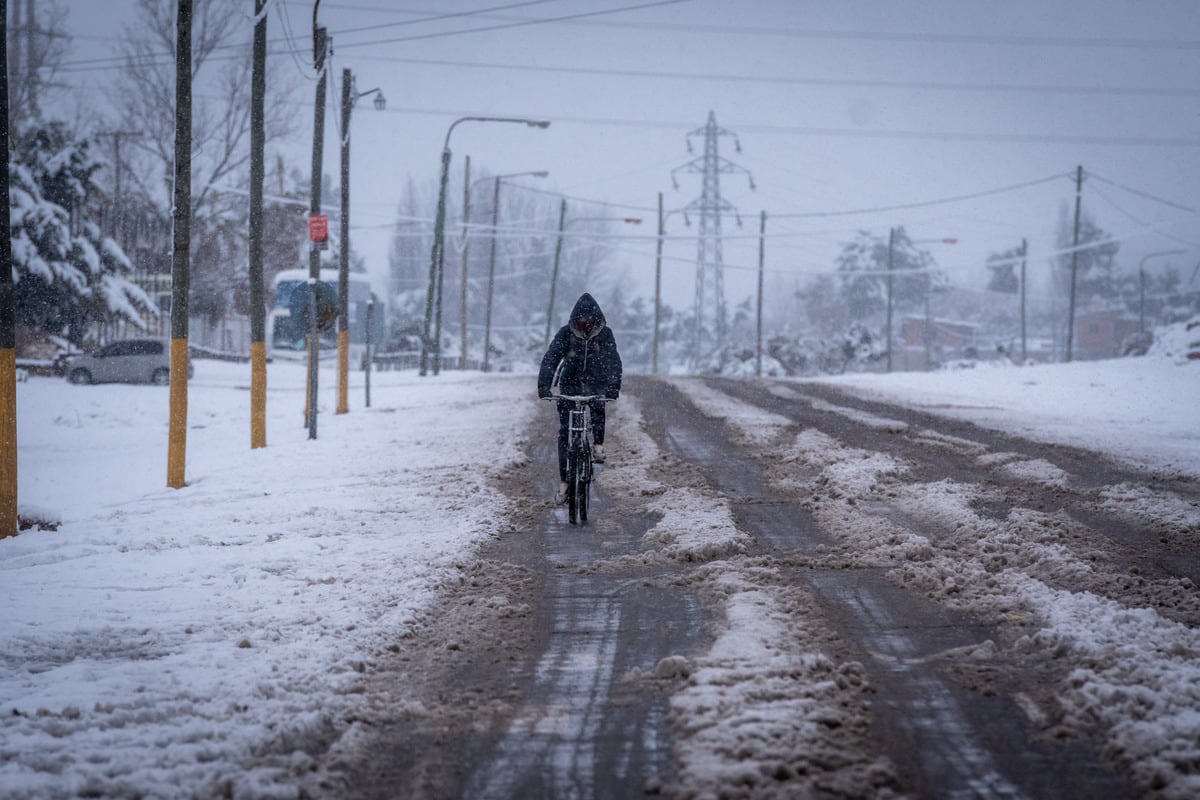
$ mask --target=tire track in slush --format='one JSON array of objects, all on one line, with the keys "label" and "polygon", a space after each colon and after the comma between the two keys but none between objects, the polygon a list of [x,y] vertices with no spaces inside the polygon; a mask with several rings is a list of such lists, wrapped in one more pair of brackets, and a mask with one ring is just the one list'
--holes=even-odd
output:
[{"label": "tire track in slush", "polygon": [[594,581],[577,577],[569,592],[551,590],[553,626],[548,645],[534,670],[534,701],[524,706],[495,747],[492,763],[476,773],[468,783],[466,796],[491,800],[526,796],[589,797],[595,782],[596,744],[613,677],[621,610],[618,601]]},{"label": "tire track in slush", "polygon": [[[1089,748],[1056,747],[1035,739],[1028,719],[1018,704],[1006,697],[984,697],[961,686],[931,663],[942,652],[975,645],[996,635],[985,622],[970,615],[945,610],[896,586],[878,569],[798,569],[792,573],[817,598],[851,647],[865,654],[864,663],[879,695],[872,716],[878,742],[902,770],[905,789],[919,796],[962,798],[1088,797],[1106,796],[1122,783],[1097,764]],[[796,501],[771,490],[760,463],[727,441],[720,423],[701,414],[682,391],[657,380],[638,381],[649,431],[666,449],[700,467],[716,488],[731,497],[738,523],[767,549],[782,555],[808,553],[832,540]],[[1062,762],[1069,761],[1078,770],[1062,770]]]}]

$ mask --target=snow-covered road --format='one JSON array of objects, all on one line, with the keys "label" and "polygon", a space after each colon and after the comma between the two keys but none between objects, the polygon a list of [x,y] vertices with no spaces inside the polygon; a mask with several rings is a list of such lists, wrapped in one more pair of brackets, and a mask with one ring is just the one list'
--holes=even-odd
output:
[{"label": "snow-covered road", "polygon": [[[48,524],[0,542],[0,578],[7,613],[0,620],[0,708],[8,719],[0,736],[0,797],[48,798],[81,793],[157,797],[228,792],[240,797],[287,797],[331,787],[367,736],[379,676],[406,636],[418,639],[448,585],[471,573],[481,544],[520,534],[508,486],[513,471],[532,470],[524,437],[537,409],[530,376],[376,374],[373,409],[321,415],[321,439],[310,443],[302,426],[303,374],[296,365],[272,365],[268,449],[249,451],[248,367],[200,361],[191,392],[187,489],[165,489],[166,392],[157,387],[75,387],[36,377],[18,386],[22,516]],[[970,433],[785,381],[754,389],[687,381],[680,388],[740,449],[768,467],[764,491],[790,496],[827,542],[800,559],[769,561],[736,503],[644,426],[635,396],[616,404],[615,457],[603,477],[610,504],[634,508],[649,521],[632,554],[602,569],[672,563],[725,620],[696,651],[674,653],[660,666],[673,715],[673,774],[664,790],[716,789],[765,772],[786,783],[804,779],[794,760],[782,770],[778,751],[751,743],[786,740],[793,755],[814,752],[806,736],[828,739],[826,719],[856,734],[845,741],[855,779],[904,790],[905,772],[862,745],[866,718],[841,702],[865,682],[836,614],[804,615],[821,587],[797,585],[796,570],[869,569],[886,573],[893,584],[957,613],[979,614],[1016,636],[937,659],[968,691],[1006,691],[994,678],[1054,658],[1044,691],[1013,694],[1033,730],[1101,744],[1106,762],[1147,796],[1186,797],[1197,792],[1195,722],[1200,712],[1195,571],[1200,514],[1195,487],[1200,468],[1193,401],[1200,393],[1200,366],[1163,354],[1140,360],[933,375],[920,390],[891,379],[862,377],[840,381],[875,399],[896,398],[1037,439],[1112,451],[1122,462],[1093,474],[1076,451],[994,446],[1002,434]],[[991,485],[965,484],[936,471],[951,462],[991,476]],[[501,618],[524,614],[500,591],[488,595]],[[1111,400],[1104,409],[1065,402],[1091,392]],[[794,714],[772,715],[781,687]],[[496,698],[497,714],[517,713],[518,703]],[[332,403],[332,371],[322,374],[322,396]],[[1023,401],[1042,390],[1038,408]]]}]

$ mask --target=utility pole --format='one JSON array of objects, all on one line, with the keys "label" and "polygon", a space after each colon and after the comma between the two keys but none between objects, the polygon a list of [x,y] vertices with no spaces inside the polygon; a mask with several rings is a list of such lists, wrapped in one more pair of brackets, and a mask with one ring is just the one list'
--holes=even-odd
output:
[{"label": "utility pole", "polygon": [[140,138],[143,134],[137,131],[131,131],[115,130],[96,133],[96,138],[109,138],[113,139],[114,155],[114,212],[110,227],[110,233],[122,248],[126,248],[128,241],[126,234],[125,213],[125,206],[123,188],[123,159],[121,153],[122,138]]},{"label": "utility pole", "polygon": [[763,298],[765,247],[765,236],[766,212],[762,210],[760,220],[759,255],[757,288],[756,341],[756,376],[761,378],[762,368]]},{"label": "utility pole", "polygon": [[191,156],[192,93],[191,88],[192,0],[178,0],[176,58],[176,103],[175,126],[172,279],[168,457],[168,487],[178,489],[185,485],[188,385],[188,327],[189,323],[191,180],[190,160]]},{"label": "utility pole", "polygon": [[40,114],[38,99],[39,78],[36,52],[36,44],[37,26],[35,12],[34,0],[25,0],[26,14],[26,51],[25,55],[26,69],[25,79],[28,85],[29,113],[32,118],[38,118]]},{"label": "utility pole", "polygon": [[891,372],[893,368],[893,348],[892,343],[893,335],[893,272],[895,229],[893,226],[889,231],[887,266],[887,301],[886,314],[887,356],[886,360],[887,372]]},{"label": "utility pole", "polygon": [[482,372],[489,372],[489,359],[492,309],[494,290],[494,280],[496,245],[496,234],[498,221],[500,178],[496,177],[494,182],[493,208],[487,291],[485,317],[485,333]]},{"label": "utility pole", "polygon": [[1082,166],[1077,166],[1073,248],[1071,256],[1068,320],[1065,361],[1069,363],[1072,359],[1076,298],[1077,262],[1080,230],[1082,180],[1083,180]]},{"label": "utility pole", "polygon": [[468,300],[469,242],[470,238],[469,221],[470,193],[471,184],[470,179],[470,156],[466,154],[464,170],[463,232],[460,297],[460,369],[467,370],[468,354]]},{"label": "utility pole", "polygon": [[264,254],[264,222],[263,215],[265,168],[265,69],[267,38],[266,0],[255,0],[255,15],[251,96],[249,248],[250,321],[251,335],[251,449],[266,447],[266,391],[267,383],[265,325]]},{"label": "utility pole", "polygon": [[664,228],[663,193],[658,192],[658,224],[656,250],[654,323],[652,354],[652,374],[658,374],[659,368],[659,343],[661,316],[661,281]]},{"label": "utility pole", "polygon": [[337,354],[338,386],[336,414],[348,414],[348,384],[350,335],[348,318],[349,310],[350,207],[350,121],[353,98],[353,78],[350,68],[344,68],[342,79],[341,128],[341,157],[339,233],[338,310]]},{"label": "utility pole", "polygon": [[562,198],[560,208],[560,216],[550,286],[550,292],[543,349],[549,348],[553,319],[553,311],[555,300],[556,286],[559,270],[560,259],[563,242],[567,205],[567,200]]},{"label": "utility pole", "polygon": [[[326,63],[328,40],[325,28],[316,26],[317,7],[314,7],[314,69],[318,76],[315,98],[312,162],[310,215],[320,215],[321,209],[323,154],[324,114],[326,98],[327,72]],[[319,373],[319,335],[317,315],[317,285],[320,280],[320,251],[318,243],[311,242],[309,257],[309,280],[310,298],[308,348],[307,402],[306,407],[308,438],[314,441],[317,437],[317,416]]]},{"label": "utility pole", "polygon": [[1026,274],[1027,250],[1027,239],[1023,238],[1021,248],[1021,263],[1020,282],[1021,298],[1020,302],[1022,362],[1023,364],[1027,362],[1027,329],[1026,325],[1027,321],[1027,297]]},{"label": "utility pole", "polygon": [[[8,70],[0,70],[0,161],[0,247],[0,538],[15,536],[19,530],[18,507],[18,459],[15,348],[15,329],[13,296],[9,169],[10,150]],[[7,0],[0,0],[0,64],[7,64]]]}]

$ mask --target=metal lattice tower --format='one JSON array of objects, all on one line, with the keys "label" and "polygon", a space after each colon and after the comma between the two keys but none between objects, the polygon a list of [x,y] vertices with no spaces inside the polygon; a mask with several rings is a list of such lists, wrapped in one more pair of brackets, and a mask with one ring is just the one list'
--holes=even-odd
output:
[{"label": "metal lattice tower", "polygon": [[703,155],[673,170],[672,181],[677,171],[702,174],[701,196],[684,207],[684,211],[699,212],[699,228],[691,356],[693,369],[702,368],[716,358],[718,368],[723,360],[727,335],[727,320],[724,292],[721,218],[723,214],[734,214],[740,227],[741,220],[735,207],[720,197],[720,174],[745,173],[750,179],[750,188],[754,188],[753,178],[747,170],[719,155],[718,144],[720,136],[733,137],[736,151],[741,153],[741,146],[735,133],[717,126],[714,112],[709,111],[706,126],[687,133],[688,151],[693,152],[692,137],[704,136]]}]

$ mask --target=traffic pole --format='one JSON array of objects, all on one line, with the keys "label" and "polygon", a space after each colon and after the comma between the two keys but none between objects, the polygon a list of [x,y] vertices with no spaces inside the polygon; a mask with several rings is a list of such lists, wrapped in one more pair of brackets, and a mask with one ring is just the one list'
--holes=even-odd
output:
[{"label": "traffic pole", "polygon": [[[318,76],[314,110],[314,128],[312,158],[310,218],[321,215],[323,140],[325,119],[324,114],[326,98],[328,41],[325,27],[314,27],[314,68]],[[319,334],[316,310],[317,284],[320,280],[320,247],[318,241],[310,241],[309,266],[310,311],[309,315],[306,419],[309,440],[317,439],[319,368]]]},{"label": "traffic pole", "polygon": [[268,0],[254,0],[255,16],[252,75],[249,240],[249,262],[251,349],[251,449],[266,447],[266,390],[267,384],[265,326],[265,293],[263,281],[264,233],[263,209],[265,126],[265,73],[267,22],[265,11]]},{"label": "traffic pole", "polygon": [[[19,525],[17,499],[18,479],[16,397],[15,333],[13,296],[9,172],[9,142],[8,85],[7,70],[0,70],[0,159],[3,163],[0,184],[0,538],[17,535]],[[7,63],[7,1],[0,0],[0,64]]]},{"label": "traffic pole", "polygon": [[190,267],[190,222],[191,210],[190,179],[192,104],[191,79],[191,33],[192,0],[178,0],[176,60],[176,104],[175,129],[172,278],[168,454],[168,470],[167,483],[170,488],[183,488],[185,483],[188,389],[188,342]]},{"label": "traffic pole", "polygon": [[348,315],[349,307],[350,209],[350,121],[352,101],[352,72],[347,67],[343,70],[342,83],[341,134],[341,181],[339,222],[340,226],[339,244],[340,252],[338,295],[337,352],[338,386],[336,414],[348,413],[349,352],[350,338]]}]

